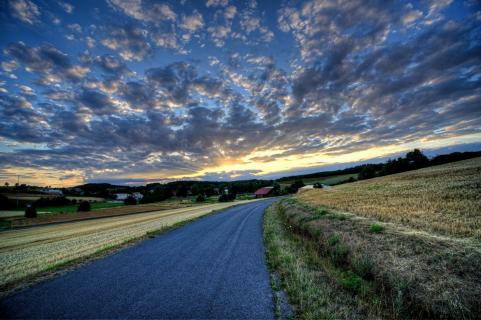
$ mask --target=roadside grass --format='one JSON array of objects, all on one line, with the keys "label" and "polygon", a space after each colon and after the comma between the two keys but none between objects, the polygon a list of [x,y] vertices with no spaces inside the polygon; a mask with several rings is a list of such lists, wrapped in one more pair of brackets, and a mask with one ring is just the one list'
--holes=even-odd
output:
[{"label": "roadside grass", "polygon": [[[346,219],[332,219],[333,214],[342,214],[332,209],[315,208],[291,198],[271,206],[266,212],[264,228],[267,255],[270,268],[281,275],[283,286],[287,291],[299,318],[407,318],[411,319],[430,318],[471,319],[477,318],[481,309],[481,247],[479,242],[445,237],[419,232],[396,224],[381,224],[374,220],[342,212]],[[319,210],[327,211],[320,216]],[[343,297],[341,302],[335,299]]]},{"label": "roadside grass", "polygon": [[415,229],[450,237],[481,239],[481,158],[471,159],[412,171],[335,186],[329,190],[317,189],[308,190],[298,194],[297,198],[310,205],[336,209],[385,222],[400,224]]},{"label": "roadside grass", "polygon": [[[283,206],[275,204],[267,209],[264,218],[264,238],[267,261],[271,274],[278,273],[281,279],[281,284],[289,296],[289,301],[295,311],[295,318],[304,319],[341,319],[376,318],[380,315],[375,304],[370,307],[366,300],[355,296],[352,292],[363,292],[365,296],[371,290],[365,281],[354,275],[335,267],[329,259],[321,256],[314,242],[305,241],[304,237],[293,231],[294,226],[283,219]],[[275,310],[280,309],[275,300]],[[273,287],[274,292],[279,291],[278,287]]]}]

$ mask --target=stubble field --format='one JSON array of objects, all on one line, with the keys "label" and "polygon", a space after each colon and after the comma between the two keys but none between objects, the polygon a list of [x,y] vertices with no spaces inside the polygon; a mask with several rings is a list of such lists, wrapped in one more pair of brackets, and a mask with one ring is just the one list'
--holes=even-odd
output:
[{"label": "stubble field", "polygon": [[299,200],[315,206],[323,206],[334,209],[342,210],[387,222],[394,222],[418,229],[450,236],[461,237],[469,237],[481,239],[481,157],[434,167],[337,186],[331,190],[313,189],[298,195]]}]

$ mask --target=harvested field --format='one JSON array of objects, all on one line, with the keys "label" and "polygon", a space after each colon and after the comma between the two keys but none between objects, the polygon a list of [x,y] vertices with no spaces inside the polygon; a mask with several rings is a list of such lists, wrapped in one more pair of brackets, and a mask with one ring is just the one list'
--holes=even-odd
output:
[{"label": "harvested field", "polygon": [[155,231],[179,222],[199,217],[213,211],[227,208],[234,205],[248,202],[247,200],[230,203],[223,203],[159,211],[92,220],[6,231],[0,233],[0,286],[5,288],[6,286],[54,267],[79,258],[89,256],[103,249],[118,245],[143,236],[148,232]]},{"label": "harvested field", "polygon": [[12,228],[20,227],[41,225],[59,222],[63,222],[76,221],[95,218],[118,216],[164,210],[168,210],[180,208],[191,207],[199,204],[191,203],[184,203],[171,201],[169,202],[163,202],[141,205],[116,207],[93,210],[88,212],[53,214],[40,215],[35,218],[29,218],[19,217],[8,219],[11,223]]},{"label": "harvested field", "polygon": [[334,187],[329,190],[315,189],[306,191],[296,196],[302,201],[311,205],[346,211],[386,222],[397,223],[417,229],[447,236],[462,237],[481,239],[481,157],[473,159],[387,176],[341,185]]}]

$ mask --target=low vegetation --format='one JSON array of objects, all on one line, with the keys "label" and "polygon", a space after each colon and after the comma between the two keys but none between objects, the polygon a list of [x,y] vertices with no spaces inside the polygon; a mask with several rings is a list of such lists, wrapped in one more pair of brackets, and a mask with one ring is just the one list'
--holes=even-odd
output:
[{"label": "low vegetation", "polygon": [[411,318],[451,318],[462,319],[477,318],[481,309],[481,244],[475,240],[448,238],[417,231],[395,224],[381,224],[376,220],[347,213],[340,213],[330,209],[309,206],[294,199],[287,199],[270,208],[266,213],[264,227],[267,256],[270,267],[281,274],[283,286],[286,290],[299,318],[315,319],[322,318]]},{"label": "low vegetation", "polygon": [[473,159],[382,177],[336,186],[329,190],[323,189],[315,189],[306,191],[298,195],[298,199],[313,206],[320,206],[353,213],[366,217],[373,218],[383,222],[392,222],[426,232],[433,232],[443,236],[481,239],[481,157]]}]

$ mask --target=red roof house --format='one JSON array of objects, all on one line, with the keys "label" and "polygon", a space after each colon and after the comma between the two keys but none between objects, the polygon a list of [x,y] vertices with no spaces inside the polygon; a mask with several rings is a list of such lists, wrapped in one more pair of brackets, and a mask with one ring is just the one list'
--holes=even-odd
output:
[{"label": "red roof house", "polygon": [[264,187],[259,189],[254,193],[256,198],[261,198],[268,197],[272,191],[273,189],[273,187]]}]

